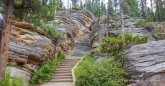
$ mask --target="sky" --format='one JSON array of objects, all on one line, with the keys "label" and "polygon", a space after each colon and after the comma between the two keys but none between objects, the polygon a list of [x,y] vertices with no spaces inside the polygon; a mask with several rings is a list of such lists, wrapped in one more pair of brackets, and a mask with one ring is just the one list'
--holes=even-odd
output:
[{"label": "sky", "polygon": [[[65,7],[68,8],[69,4],[68,6],[68,1],[69,1],[70,6],[71,4],[71,0],[66,0],[62,0]],[[147,7],[150,7],[151,6],[150,1],[151,0],[147,0]],[[106,2],[107,4],[108,0],[103,0],[105,4]],[[86,0],[81,0],[84,1]]]}]

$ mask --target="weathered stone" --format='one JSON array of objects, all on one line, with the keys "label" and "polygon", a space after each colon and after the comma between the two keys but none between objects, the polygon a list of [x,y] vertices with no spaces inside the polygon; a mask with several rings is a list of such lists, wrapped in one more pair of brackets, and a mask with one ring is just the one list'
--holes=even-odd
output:
[{"label": "weathered stone", "polygon": [[34,26],[32,24],[25,22],[20,22],[13,20],[12,19],[12,24],[18,27],[26,29],[34,29]]},{"label": "weathered stone", "polygon": [[[126,71],[127,72],[129,73],[129,77],[132,79],[137,80],[151,81],[155,81],[159,80],[161,82],[165,82],[163,81],[165,79],[164,77],[165,66],[165,57],[164,59],[165,51],[165,40],[159,40],[161,41],[156,41],[145,44],[135,45],[133,46],[125,52],[125,67],[124,67]],[[129,86],[149,86],[149,84],[149,82],[147,82],[148,84],[144,85],[146,84],[144,82],[137,82],[139,83],[136,85],[131,85]],[[150,86],[154,86],[154,84],[150,85]],[[139,85],[138,84],[140,83],[142,83]],[[163,78],[163,80],[161,79]]]},{"label": "weathered stone", "polygon": [[15,67],[10,67],[8,66],[6,70],[6,72],[9,72],[12,77],[15,76],[23,78],[24,84],[24,86],[28,86],[28,82],[29,82],[31,75],[30,77],[31,74],[29,72],[21,70]]},{"label": "weathered stone", "polygon": [[[152,37],[152,33],[150,33],[147,29],[143,28],[124,28],[125,33],[130,33],[134,36],[137,35],[141,36],[144,35],[148,35],[149,37],[148,42],[156,41],[154,40],[156,39]],[[112,30],[109,32],[111,36],[117,36],[121,34],[123,32],[120,30]]]}]

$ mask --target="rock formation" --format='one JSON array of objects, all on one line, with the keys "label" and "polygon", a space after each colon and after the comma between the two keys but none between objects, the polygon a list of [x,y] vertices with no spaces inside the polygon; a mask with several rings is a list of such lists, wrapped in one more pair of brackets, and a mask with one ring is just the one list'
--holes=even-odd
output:
[{"label": "rock formation", "polygon": [[[88,11],[76,11],[70,10],[72,11],[58,11],[56,16],[56,20],[52,21],[49,22],[49,25],[53,26],[57,30],[64,32],[65,34],[61,37],[56,40],[56,42],[51,42],[53,41],[48,38],[47,39],[45,32],[41,29],[43,28],[35,30],[35,27],[31,24],[24,22],[12,21],[12,27],[10,39],[9,48],[8,67],[7,69],[10,69],[12,74],[13,75],[17,73],[20,73],[22,77],[24,77],[25,80],[27,84],[28,82],[28,81],[32,75],[34,71],[35,71],[42,65],[51,59],[52,59],[56,58],[57,54],[62,51],[63,52],[67,54],[69,53],[69,50],[73,49],[75,45],[75,43],[79,43],[77,40],[83,36],[87,35],[96,27],[97,19]],[[75,55],[83,53],[84,52],[76,52],[76,50],[73,54]],[[58,22],[60,24],[57,26],[53,25]],[[90,46],[91,43],[86,43],[87,44]],[[89,42],[90,42],[90,38],[89,37]],[[85,52],[85,47],[84,50]]]}]

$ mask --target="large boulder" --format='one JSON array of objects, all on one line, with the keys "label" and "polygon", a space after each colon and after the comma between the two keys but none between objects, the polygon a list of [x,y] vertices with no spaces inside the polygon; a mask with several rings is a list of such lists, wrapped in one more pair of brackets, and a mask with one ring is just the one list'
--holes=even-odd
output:
[{"label": "large boulder", "polygon": [[156,86],[164,86],[165,75],[164,70],[165,72],[165,57],[164,59],[165,53],[165,40],[159,40],[161,41],[156,41],[145,44],[135,45],[133,46],[125,52],[125,65],[124,67],[126,72],[128,72],[130,78],[137,83],[129,85],[130,86],[155,86],[156,83]]}]

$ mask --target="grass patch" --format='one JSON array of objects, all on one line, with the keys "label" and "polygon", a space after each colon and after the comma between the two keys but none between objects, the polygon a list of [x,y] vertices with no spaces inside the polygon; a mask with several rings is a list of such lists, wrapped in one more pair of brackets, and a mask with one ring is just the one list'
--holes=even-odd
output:
[{"label": "grass patch", "polygon": [[22,77],[19,77],[15,75],[16,76],[11,76],[10,73],[11,72],[7,72],[5,76],[5,80],[4,81],[0,80],[0,86],[24,86],[24,82]]},{"label": "grass patch", "polygon": [[36,71],[31,79],[30,84],[30,86],[32,86],[36,84],[42,83],[50,81],[50,80],[52,77],[54,71],[58,65],[65,57],[65,55],[60,52],[57,57],[57,59],[52,60],[47,63],[39,68],[38,71]]}]

